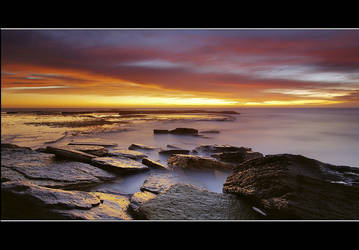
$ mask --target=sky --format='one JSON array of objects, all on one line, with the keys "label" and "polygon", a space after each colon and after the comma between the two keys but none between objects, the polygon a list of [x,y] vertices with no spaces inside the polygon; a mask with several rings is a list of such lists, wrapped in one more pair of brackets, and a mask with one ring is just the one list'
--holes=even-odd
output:
[{"label": "sky", "polygon": [[1,29],[1,106],[5,108],[34,107],[109,107],[113,108],[130,107],[322,107],[359,107],[359,29],[203,29],[27,29],[21,30]]}]

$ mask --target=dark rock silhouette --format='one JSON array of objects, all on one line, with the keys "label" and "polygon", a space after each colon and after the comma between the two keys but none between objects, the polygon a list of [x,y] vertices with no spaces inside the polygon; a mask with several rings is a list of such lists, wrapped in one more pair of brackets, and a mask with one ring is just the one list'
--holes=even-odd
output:
[{"label": "dark rock silhouette", "polygon": [[359,219],[359,169],[345,166],[335,166],[299,155],[283,154],[281,155],[272,155],[247,161],[236,167],[223,185],[223,192],[227,193],[236,194],[252,201],[254,205],[259,208],[267,214],[268,218],[277,219],[351,219]]}]

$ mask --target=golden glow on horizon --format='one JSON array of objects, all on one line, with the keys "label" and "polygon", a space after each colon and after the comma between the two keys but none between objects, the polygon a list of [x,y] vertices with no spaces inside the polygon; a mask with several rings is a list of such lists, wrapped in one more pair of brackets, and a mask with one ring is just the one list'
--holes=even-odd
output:
[{"label": "golden glow on horizon", "polygon": [[[13,108],[60,107],[134,107],[194,107],[198,106],[215,107],[231,107],[300,106],[318,106],[345,105],[347,101],[334,98],[351,94],[348,90],[338,92],[290,89],[272,89],[264,90],[247,88],[237,89],[235,85],[230,91],[225,92],[209,90],[207,92],[182,89],[169,89],[160,85],[128,81],[77,71],[67,71],[26,67],[19,73],[19,68],[10,68],[5,72],[17,72],[16,77],[24,78],[23,82],[30,81],[26,84],[17,82],[12,78],[14,74],[2,74],[1,102],[3,108]],[[270,93],[271,97],[257,96],[253,94],[262,92]],[[37,78],[47,78],[38,83],[30,83]],[[294,99],[284,99],[290,96],[294,97]],[[297,97],[302,99],[295,99]]]},{"label": "golden glow on horizon", "polygon": [[181,97],[165,97],[143,96],[106,96],[84,95],[64,95],[17,93],[18,94],[7,93],[6,95],[2,95],[2,106],[5,107],[99,107],[103,106],[103,107],[144,106],[174,106],[178,107],[183,106],[231,106],[239,103],[234,101],[214,98]]},{"label": "golden glow on horizon", "polygon": [[321,104],[326,105],[343,103],[341,101],[337,101],[321,100],[295,100],[285,101],[271,100],[273,101],[254,102],[247,102],[243,105],[254,106],[270,106],[272,105],[277,106],[296,105],[302,105]]}]

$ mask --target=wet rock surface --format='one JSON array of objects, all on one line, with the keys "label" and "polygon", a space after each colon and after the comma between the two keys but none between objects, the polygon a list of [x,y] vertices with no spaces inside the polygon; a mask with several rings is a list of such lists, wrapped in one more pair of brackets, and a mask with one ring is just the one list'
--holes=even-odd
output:
[{"label": "wet rock surface", "polygon": [[233,164],[227,163],[219,161],[209,157],[179,154],[176,154],[171,156],[168,160],[168,165],[169,165],[174,169],[180,168],[187,169],[195,169],[199,170],[203,169],[210,170],[225,170],[232,169],[236,166]]},{"label": "wet rock surface", "polygon": [[257,152],[242,150],[240,151],[229,152],[215,153],[210,156],[213,157],[221,161],[229,162],[237,164],[244,162],[244,161],[263,157],[263,154]]},{"label": "wet rock surface", "polygon": [[216,134],[221,132],[218,130],[203,130],[205,131],[200,131],[200,133],[213,133]]},{"label": "wet rock surface", "polygon": [[154,150],[159,148],[154,147],[141,144],[132,144],[127,148],[130,150],[134,150],[138,149],[143,150]]},{"label": "wet rock surface", "polygon": [[131,159],[138,160],[146,157],[148,156],[138,151],[133,150],[117,149],[109,152],[109,156],[119,156],[126,157]]},{"label": "wet rock surface", "polygon": [[108,150],[102,146],[98,146],[80,145],[68,145],[67,148],[74,150],[79,151],[93,155],[98,156],[104,156],[108,154]]},{"label": "wet rock surface", "polygon": [[140,204],[135,207],[134,211],[137,217],[142,219],[157,220],[226,220],[257,219],[258,215],[253,210],[251,206],[240,200],[234,195],[222,194],[210,192],[192,185],[184,184],[175,184],[165,191],[156,196],[141,200]]},{"label": "wet rock surface", "polygon": [[167,134],[184,135],[198,135],[198,131],[197,129],[189,128],[176,128],[172,130],[154,129],[154,134]]},{"label": "wet rock surface", "polygon": [[87,163],[91,162],[93,158],[97,157],[96,156],[91,154],[85,153],[81,151],[75,150],[65,146],[60,147],[48,146],[46,148],[46,152],[49,153],[54,154],[59,157]]},{"label": "wet rock surface", "polygon": [[143,164],[151,168],[166,170],[170,170],[169,167],[166,166],[158,162],[148,158],[144,158],[143,160],[142,158],[142,164]]},{"label": "wet rock surface", "polygon": [[58,159],[51,154],[41,153],[32,150],[28,148],[18,147],[5,147],[1,146],[1,170],[2,182],[11,181],[30,181],[38,185],[46,187],[72,188],[98,184],[115,178],[117,177],[113,174],[88,164],[80,162],[74,162]]},{"label": "wet rock surface", "polygon": [[131,214],[133,214],[134,217],[140,219],[144,219],[139,215],[139,211],[138,210],[141,205],[156,197],[157,195],[151,192],[145,191],[143,192],[137,192],[133,194],[130,200],[130,205],[129,210]]},{"label": "wet rock surface", "polygon": [[227,193],[236,194],[251,200],[253,204],[267,214],[268,218],[279,219],[359,219],[359,169],[345,166],[336,166],[325,163],[298,155],[283,154],[281,155],[272,155],[247,161],[236,167],[223,185],[223,192]]},{"label": "wet rock surface", "polygon": [[168,156],[176,154],[189,154],[190,152],[190,150],[180,149],[171,149],[169,150],[163,150],[159,151],[159,154],[168,155]]},{"label": "wet rock surface", "polygon": [[71,142],[67,145],[82,145],[95,146],[110,147],[114,147],[118,145],[115,143],[109,143],[93,142]]},{"label": "wet rock surface", "polygon": [[209,154],[214,153],[233,152],[243,152],[250,151],[253,149],[245,147],[240,147],[228,145],[219,145],[213,144],[215,145],[200,145],[200,146],[195,148],[194,150],[198,152],[209,153]]},{"label": "wet rock surface", "polygon": [[114,158],[110,157],[98,157],[93,159],[92,160],[92,164],[106,170],[113,172],[126,173],[130,173],[146,171],[148,170],[148,167],[134,160],[124,157],[118,157]]},{"label": "wet rock surface", "polygon": [[157,174],[153,174],[149,175],[142,185],[140,189],[140,190],[144,192],[147,191],[156,194],[158,194],[167,190],[173,185],[180,183],[183,183],[183,180],[174,174],[161,173],[163,174],[155,173]]},{"label": "wet rock surface", "polygon": [[129,201],[126,197],[97,193],[91,193],[80,191],[70,191],[41,187],[29,182],[7,182],[2,184],[1,192],[2,196],[2,219],[34,219],[36,220],[57,219],[61,220],[66,219],[131,219],[131,216],[126,213],[129,205]]},{"label": "wet rock surface", "polygon": [[189,128],[176,128],[174,129],[169,131],[169,133],[173,134],[182,135],[198,135],[198,131],[197,129]]}]

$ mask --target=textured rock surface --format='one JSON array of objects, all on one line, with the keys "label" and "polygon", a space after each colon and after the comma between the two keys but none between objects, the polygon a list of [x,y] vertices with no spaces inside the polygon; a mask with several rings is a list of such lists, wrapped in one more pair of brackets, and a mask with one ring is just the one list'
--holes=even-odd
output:
[{"label": "textured rock surface", "polygon": [[205,131],[200,131],[200,133],[220,133],[220,131],[218,130],[203,130]]},{"label": "textured rock surface", "polygon": [[342,166],[335,166],[324,163],[298,155],[282,154],[284,155],[271,155],[264,157],[247,161],[235,168],[233,172],[227,179],[223,186],[223,192],[236,194],[249,199],[259,208],[267,214],[269,218],[280,219],[359,219],[359,169]]},{"label": "textured rock surface", "polygon": [[92,164],[101,168],[109,171],[123,173],[127,173],[140,172],[149,170],[148,167],[134,160],[124,157],[118,157],[114,158],[108,157],[99,157],[92,159],[91,165]]},{"label": "textured rock surface", "polygon": [[134,150],[138,149],[145,150],[154,150],[158,148],[150,146],[149,146],[141,144],[132,144],[127,148],[130,150]]},{"label": "textured rock surface", "polygon": [[104,156],[108,154],[108,150],[102,146],[98,146],[80,145],[67,145],[69,146],[65,146],[70,149],[79,151],[83,152],[97,156]]},{"label": "textured rock surface", "polygon": [[69,219],[84,220],[132,220],[133,218],[129,212],[130,201],[127,197],[120,195],[108,194],[97,192],[90,192],[89,194],[93,195],[99,198],[101,202],[99,205],[92,208],[88,210],[75,209],[69,210],[56,210],[57,213],[63,216],[65,216]]},{"label": "textured rock surface", "polygon": [[156,197],[157,195],[151,192],[143,191],[145,192],[137,192],[132,195],[130,202],[129,210],[131,214],[133,214],[135,218],[141,219],[145,219],[138,216],[139,214],[138,208],[143,204]]},{"label": "textured rock surface", "polygon": [[169,130],[154,129],[153,133],[154,131],[154,134],[165,134],[169,133]]},{"label": "textured rock surface", "polygon": [[146,157],[148,156],[140,152],[133,150],[118,149],[110,151],[109,155],[112,156],[120,156],[125,157],[136,160],[141,159]]},{"label": "textured rock surface", "polygon": [[191,128],[177,128],[172,130],[154,129],[154,134],[165,134],[170,133],[168,134],[185,135],[198,135],[198,130]]},{"label": "textured rock surface", "polygon": [[71,142],[67,145],[84,145],[95,146],[110,147],[114,147],[118,145],[115,143],[109,143],[93,142]]},{"label": "textured rock surface", "polygon": [[212,170],[218,169],[219,170],[224,170],[233,169],[235,165],[228,163],[221,162],[217,160],[208,157],[200,156],[189,155],[179,154],[175,154],[177,155],[172,155],[168,160],[168,165],[175,169],[177,168],[190,169],[195,169],[199,170],[203,169]]},{"label": "textured rock surface", "polygon": [[141,203],[135,210],[136,215],[139,218],[153,220],[230,220],[253,219],[257,219],[258,216],[249,205],[239,199],[234,195],[214,193],[191,185],[177,184],[172,186],[166,191]]},{"label": "textured rock surface", "polygon": [[1,170],[2,182],[19,180],[24,181],[30,181],[40,186],[66,188],[81,187],[101,183],[116,178],[115,175],[103,170],[88,164],[79,162],[71,162],[58,159],[51,154],[39,153],[28,148],[18,147],[5,147],[1,146]]},{"label": "textured rock surface", "polygon": [[158,153],[160,154],[167,155],[171,156],[169,155],[180,154],[189,154],[190,152],[189,150],[181,149],[172,149],[168,150],[162,150]]},{"label": "textured rock surface", "polygon": [[244,162],[244,161],[262,157],[264,155],[258,152],[248,151],[243,150],[241,151],[228,152],[216,153],[212,154],[211,156],[221,161],[229,162],[237,164]]},{"label": "textured rock surface", "polygon": [[160,169],[167,170],[171,170],[168,167],[156,161],[152,160],[148,158],[144,158],[143,160],[142,158],[142,164],[143,164],[151,168]]},{"label": "textured rock surface", "polygon": [[183,181],[183,180],[173,173],[169,174],[159,173],[156,173],[149,175],[140,188],[141,191],[147,191],[156,194],[158,194],[167,190],[173,185],[184,182]]},{"label": "textured rock surface", "polygon": [[132,217],[126,212],[129,206],[129,202],[128,198],[116,195],[112,195],[97,193],[91,193],[80,191],[67,191],[56,189],[41,187],[29,182],[7,182],[2,184],[1,192],[2,196],[2,219],[44,219],[48,220],[67,219],[132,219]]},{"label": "textured rock surface", "polygon": [[198,135],[198,131],[197,129],[189,128],[176,128],[174,129],[169,131],[169,133],[173,134],[184,135]]},{"label": "textured rock surface", "polygon": [[55,154],[56,156],[72,160],[77,161],[89,163],[92,159],[96,157],[95,155],[90,154],[82,152],[83,151],[74,150],[70,148],[65,146],[61,147],[47,146],[45,150],[49,153]]},{"label": "textured rock surface", "polygon": [[228,145],[219,145],[213,144],[215,145],[200,145],[200,146],[195,148],[194,150],[198,152],[210,153],[214,153],[231,152],[241,152],[250,151],[251,149],[252,148],[243,147],[239,147]]}]

